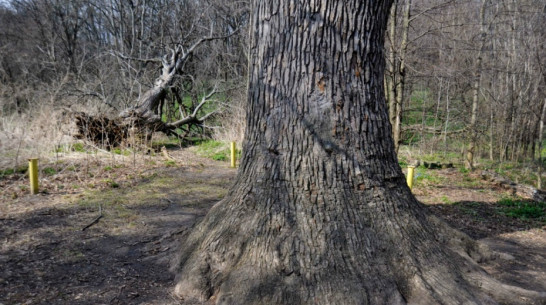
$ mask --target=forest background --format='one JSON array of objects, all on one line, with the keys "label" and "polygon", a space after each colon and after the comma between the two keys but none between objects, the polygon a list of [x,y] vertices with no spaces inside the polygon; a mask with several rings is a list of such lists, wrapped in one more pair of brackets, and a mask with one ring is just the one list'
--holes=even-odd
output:
[{"label": "forest background", "polygon": [[[74,114],[83,112],[95,116],[116,117],[125,110],[138,105],[139,101],[161,76],[161,69],[181,50],[191,50],[154,112],[166,123],[179,121],[192,115],[207,119],[176,127],[170,137],[188,144],[203,143],[203,138],[212,138],[219,143],[240,142],[244,133],[246,87],[249,1],[185,0],[5,0],[0,3],[0,169],[5,173],[21,170],[29,157],[54,160],[60,152],[78,150],[82,144],[75,137]],[[445,1],[399,0],[393,8],[387,33],[385,87],[395,142],[402,165],[416,160],[463,164],[468,170],[477,166],[508,175],[514,180],[542,187],[543,157],[543,123],[546,111],[546,5],[540,0],[451,0]],[[118,153],[131,153],[141,147],[133,142],[114,150]],[[104,150],[105,146],[91,144],[88,149]],[[148,136],[144,141],[153,142]]]}]

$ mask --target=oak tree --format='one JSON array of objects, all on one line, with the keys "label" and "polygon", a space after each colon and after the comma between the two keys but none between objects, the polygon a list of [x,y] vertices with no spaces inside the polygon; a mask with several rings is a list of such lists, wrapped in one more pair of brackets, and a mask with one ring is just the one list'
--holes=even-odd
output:
[{"label": "oak tree", "polygon": [[328,0],[254,1],[252,10],[247,124],[242,161],[235,183],[226,197],[215,205],[185,241],[177,267],[179,275],[175,293],[189,302],[195,300],[220,304],[518,304],[544,302],[545,294],[502,284],[487,275],[476,262],[494,257],[486,248],[432,216],[413,196],[407,186],[395,153],[385,101],[383,82],[384,70],[383,43],[391,1],[361,0],[334,1]]}]

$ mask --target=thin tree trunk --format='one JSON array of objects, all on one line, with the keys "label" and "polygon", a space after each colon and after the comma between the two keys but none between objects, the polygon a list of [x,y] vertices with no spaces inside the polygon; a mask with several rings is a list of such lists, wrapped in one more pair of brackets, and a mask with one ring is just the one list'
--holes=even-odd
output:
[{"label": "thin tree trunk", "polygon": [[399,80],[397,50],[398,52],[396,35],[397,27],[396,28],[397,20],[397,7],[398,1],[395,0],[391,8],[388,24],[388,36],[389,40],[388,49],[388,57],[385,77],[386,85],[387,101],[389,113],[389,120],[392,126],[395,151],[398,151],[398,145],[399,147],[396,125],[397,127],[397,114],[398,112],[396,84]]},{"label": "thin tree trunk", "polygon": [[422,88],[423,92],[422,115],[422,119],[420,135],[420,145],[419,154],[421,154],[425,149],[425,132],[426,126],[427,102],[427,93],[426,89]]},{"label": "thin tree trunk", "polygon": [[[440,109],[441,101],[442,86],[443,82],[441,77],[439,80],[439,87],[438,92],[437,103],[434,120],[433,129],[434,130],[436,130],[439,113]],[[430,153],[432,154],[436,147],[436,141],[437,143],[436,135],[432,144]]]},{"label": "thin tree trunk", "polygon": [[544,133],[544,121],[546,117],[546,99],[544,99],[540,119],[539,127],[538,148],[538,163],[537,184],[537,189],[542,189],[542,179],[543,167],[542,148]]},{"label": "thin tree trunk", "polygon": [[485,9],[488,2],[487,0],[483,0],[480,9],[480,46],[477,57],[474,78],[473,92],[471,116],[470,127],[469,125],[470,138],[465,161],[465,167],[470,170],[474,170],[474,155],[476,146],[477,136],[476,124],[477,120],[480,88],[482,71],[482,55],[485,45],[486,28],[485,23]]},{"label": "thin tree trunk", "polygon": [[490,113],[489,140],[489,158],[492,162],[494,159],[494,128],[495,124],[494,119],[494,113],[492,105],[490,105]]},{"label": "thin tree trunk", "polygon": [[408,36],[410,21],[410,13],[412,0],[406,0],[403,13],[403,17],[401,33],[401,38],[399,54],[398,71],[399,76],[395,87],[396,93],[396,108],[393,129],[393,137],[395,148],[395,152],[398,153],[399,147],[401,140],[402,126],[401,126],[404,98],[405,98],[406,76],[406,59],[408,44]]},{"label": "thin tree trunk", "polygon": [[450,85],[449,80],[447,84],[446,95],[446,116],[444,128],[444,136],[443,140],[444,144],[444,157],[446,156],[448,149],[448,144],[447,140],[448,130],[450,115],[450,98],[449,93],[450,89]]}]

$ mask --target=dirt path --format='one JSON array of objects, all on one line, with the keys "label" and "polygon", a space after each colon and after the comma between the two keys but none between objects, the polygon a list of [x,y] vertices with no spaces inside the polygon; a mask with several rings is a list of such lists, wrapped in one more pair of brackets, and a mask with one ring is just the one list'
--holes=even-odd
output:
[{"label": "dirt path", "polygon": [[434,183],[427,183],[424,178],[416,187],[414,192],[419,200],[427,204],[431,211],[442,218],[452,226],[458,229],[488,245],[491,249],[501,254],[502,258],[488,262],[482,263],[482,267],[496,278],[506,283],[533,290],[546,291],[546,220],[521,219],[510,217],[499,212],[502,207],[498,202],[503,198],[510,198],[509,192],[487,181],[481,179],[478,174],[462,174],[456,169],[443,169],[445,170],[428,171],[429,175],[434,175]]},{"label": "dirt path", "polygon": [[[117,165],[94,176],[94,184],[101,183],[100,187],[66,190],[59,182],[47,192],[36,196],[18,195],[0,207],[0,304],[178,304],[171,294],[175,277],[169,270],[179,242],[197,220],[203,217],[211,206],[225,195],[235,173],[227,164],[198,158],[186,151],[174,151],[170,153],[176,162],[162,163],[159,159],[149,164],[157,164],[147,169],[126,165]],[[428,173],[433,178],[418,180],[414,193],[435,213],[454,226],[489,245],[495,250],[503,253],[503,258],[483,264],[486,270],[503,281],[526,288],[546,291],[546,231],[543,222],[515,220],[498,213],[496,203],[503,191],[486,182],[477,183],[475,178],[452,170],[442,170]],[[82,232],[99,214],[99,206],[103,213],[97,223]],[[80,178],[82,185],[91,185],[89,181]],[[16,189],[16,181],[11,181],[10,190]],[[12,195],[4,192],[4,199]]]},{"label": "dirt path", "polygon": [[[171,293],[175,276],[168,271],[180,239],[197,220],[204,216],[210,207],[224,195],[235,172],[224,164],[201,160],[201,166],[166,168],[148,177],[136,180],[131,186],[100,190],[96,193],[85,193],[64,197],[57,194],[44,194],[34,197],[22,197],[19,201],[11,203],[11,214],[0,216],[0,236],[2,243],[0,250],[0,303],[6,304],[177,304]],[[102,204],[103,217],[94,225],[84,231],[81,230],[99,215],[97,205]],[[141,189],[138,194],[133,193],[133,189]]]}]

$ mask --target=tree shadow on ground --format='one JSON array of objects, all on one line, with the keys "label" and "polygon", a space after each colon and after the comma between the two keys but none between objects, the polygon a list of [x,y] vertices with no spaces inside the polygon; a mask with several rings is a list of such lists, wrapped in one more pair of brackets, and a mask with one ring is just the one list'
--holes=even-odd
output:
[{"label": "tree shadow on ground", "polygon": [[[485,244],[492,250],[498,254],[497,258],[480,264],[486,271],[501,282],[536,291],[546,291],[546,220],[545,216],[534,218],[526,217],[518,218],[513,216],[514,206],[509,206],[502,200],[495,202],[460,201],[454,203],[429,205],[428,209],[444,220],[451,226],[461,231]],[[534,205],[542,206],[543,205],[529,200],[520,200],[521,206]]]},{"label": "tree shadow on ground", "polygon": [[[207,194],[206,188],[227,188],[233,173],[212,168],[197,173],[175,168],[163,171],[159,179],[169,175],[179,182],[169,190],[153,190],[165,193],[163,198],[147,197],[143,203],[138,198],[122,204],[103,203],[104,216],[94,226],[82,231],[84,227],[97,217],[98,213],[96,206],[61,202],[56,205],[33,209],[30,204],[25,211],[3,216],[0,220],[0,266],[0,304],[178,304],[179,300],[172,296],[175,275],[169,271],[172,259],[178,251],[180,242],[193,225],[200,220],[217,200],[215,194]],[[198,182],[202,187],[189,191],[184,198],[174,189]],[[150,183],[142,180],[141,184]]]},{"label": "tree shadow on ground", "polygon": [[[453,203],[428,205],[427,208],[433,213],[443,219],[451,226],[462,231],[473,238],[478,239],[497,236],[504,233],[508,233],[546,227],[546,217],[542,216],[537,218],[521,216],[520,218],[512,216],[514,208],[501,203],[502,201],[494,202],[496,203],[475,201],[459,201]],[[528,203],[533,205],[534,201],[522,200],[524,204]]]},{"label": "tree shadow on ground", "polygon": [[195,212],[165,211],[181,215],[184,223],[173,221],[144,221],[135,225],[146,227],[117,232],[103,226],[110,226],[106,220],[85,231],[81,231],[81,224],[72,222],[70,218],[79,215],[91,220],[95,215],[80,209],[71,209],[59,215],[52,216],[60,220],[54,222],[47,219],[51,217],[50,208],[18,215],[17,219],[3,220],[0,235],[5,243],[0,252],[0,303],[11,304],[21,303],[44,304],[131,304],[136,303],[159,304],[176,304],[175,299],[170,296],[175,275],[169,272],[170,260],[176,250],[178,237],[185,233],[184,226],[191,226],[204,213]]}]

